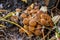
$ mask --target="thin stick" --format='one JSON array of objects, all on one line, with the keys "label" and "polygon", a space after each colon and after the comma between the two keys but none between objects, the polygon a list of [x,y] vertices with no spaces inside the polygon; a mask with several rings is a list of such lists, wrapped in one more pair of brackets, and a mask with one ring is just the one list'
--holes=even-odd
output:
[{"label": "thin stick", "polygon": [[59,1],[60,0],[58,0],[55,7],[57,8]]},{"label": "thin stick", "polygon": [[14,22],[8,20],[2,19],[0,19],[0,21],[5,21],[15,25],[23,30],[30,36],[32,35],[29,35],[30,33],[22,27]]},{"label": "thin stick", "polygon": [[[43,38],[44,36],[44,29],[45,27],[43,25],[42,32]],[[43,39],[45,40],[45,38]]]},{"label": "thin stick", "polygon": [[44,40],[51,32],[52,31],[55,29],[56,28],[53,29],[52,27],[52,30],[51,30],[46,34],[48,35],[46,35],[40,40]]},{"label": "thin stick", "polygon": [[[43,38],[44,36],[44,28],[42,32]],[[45,40],[45,38],[43,39]]]}]

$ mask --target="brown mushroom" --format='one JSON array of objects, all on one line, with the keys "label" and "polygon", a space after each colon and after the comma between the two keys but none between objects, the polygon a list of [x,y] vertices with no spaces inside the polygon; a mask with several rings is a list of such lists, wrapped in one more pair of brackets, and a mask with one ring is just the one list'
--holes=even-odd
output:
[{"label": "brown mushroom", "polygon": [[35,29],[35,27],[29,26],[29,31],[33,33]]},{"label": "brown mushroom", "polygon": [[29,25],[33,27],[35,27],[37,23],[36,22],[34,19],[32,19],[29,21]]},{"label": "brown mushroom", "polygon": [[39,30],[35,30],[34,34],[37,36],[41,35],[41,31]]},{"label": "brown mushroom", "polygon": [[23,20],[23,24],[28,25],[29,23],[29,19],[28,18],[24,18]]},{"label": "brown mushroom", "polygon": [[36,15],[36,16],[38,20],[37,20],[39,24],[47,26],[50,25],[48,26],[53,26],[53,23],[51,18],[48,14],[41,11],[39,11]]},{"label": "brown mushroom", "polygon": [[31,7],[28,7],[27,10],[30,11],[31,9]]},{"label": "brown mushroom", "polygon": [[41,29],[42,26],[41,25],[37,25],[36,29]]},{"label": "brown mushroom", "polygon": [[22,13],[20,17],[25,18],[28,16],[24,13]]},{"label": "brown mushroom", "polygon": [[40,19],[40,24],[43,25],[48,25],[48,22],[44,19]]}]

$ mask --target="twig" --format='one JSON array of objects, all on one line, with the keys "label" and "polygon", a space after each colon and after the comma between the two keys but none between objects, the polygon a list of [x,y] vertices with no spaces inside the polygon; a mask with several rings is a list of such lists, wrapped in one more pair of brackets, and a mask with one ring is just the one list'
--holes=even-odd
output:
[{"label": "twig", "polygon": [[23,30],[30,36],[29,34],[31,34],[29,32],[22,27],[16,23],[8,20],[2,19],[0,19],[0,21],[5,21],[15,25]]},{"label": "twig", "polygon": [[55,7],[57,8],[59,1],[60,0],[58,0]]},{"label": "twig", "polygon": [[46,34],[48,35],[46,35],[40,40],[44,40],[51,32],[52,31],[55,29],[55,28],[51,30]]},{"label": "twig", "polygon": [[[42,32],[43,38],[44,36],[44,30],[43,28]],[[45,38],[43,39],[45,40]]]},{"label": "twig", "polygon": [[[9,13],[5,16],[2,18],[6,19],[12,16],[14,15],[12,14],[17,14],[15,12],[11,12]],[[22,13],[21,11],[20,13]]]}]

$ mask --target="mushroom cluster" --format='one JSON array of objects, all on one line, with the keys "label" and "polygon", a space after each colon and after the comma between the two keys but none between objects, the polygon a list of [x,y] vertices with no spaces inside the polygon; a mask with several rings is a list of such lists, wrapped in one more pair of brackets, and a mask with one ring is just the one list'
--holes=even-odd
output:
[{"label": "mushroom cluster", "polygon": [[[25,13],[22,13],[20,17],[24,20],[23,21],[24,27],[22,27],[30,33],[30,34],[34,34],[34,35],[38,36],[42,34],[42,26],[46,26],[52,28],[53,27],[53,23],[51,18],[48,14],[46,10],[45,13],[43,10],[39,10],[39,6],[36,6],[33,8],[32,9],[30,5],[24,12]],[[24,33],[24,32],[21,28],[19,31],[23,33]]]}]

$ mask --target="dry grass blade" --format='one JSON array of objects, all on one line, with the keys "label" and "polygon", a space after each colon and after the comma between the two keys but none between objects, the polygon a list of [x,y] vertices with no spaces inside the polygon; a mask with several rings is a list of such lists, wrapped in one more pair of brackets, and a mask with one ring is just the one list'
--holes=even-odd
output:
[{"label": "dry grass blade", "polygon": [[10,17],[14,14],[16,13],[13,12],[8,13],[6,16],[2,17],[5,18],[5,19]]},{"label": "dry grass blade", "polygon": [[7,27],[1,24],[0,25],[0,29],[3,29]]},{"label": "dry grass blade", "polygon": [[15,25],[25,31],[28,35],[29,36],[33,36],[28,34],[30,34],[30,33],[22,27],[16,23],[8,20],[2,19],[0,19],[0,21],[5,21]]},{"label": "dry grass blade", "polygon": [[48,40],[56,40],[56,37],[54,36],[52,37],[50,37],[52,38]]},{"label": "dry grass blade", "polygon": [[60,15],[56,15],[58,16],[54,16],[52,19],[52,20],[54,23],[55,24],[59,21],[60,17]]}]

